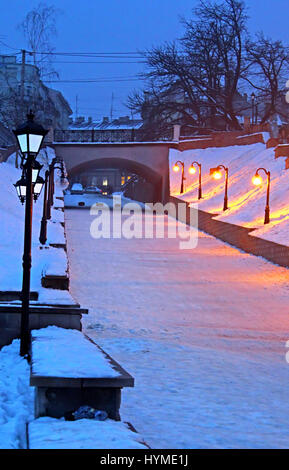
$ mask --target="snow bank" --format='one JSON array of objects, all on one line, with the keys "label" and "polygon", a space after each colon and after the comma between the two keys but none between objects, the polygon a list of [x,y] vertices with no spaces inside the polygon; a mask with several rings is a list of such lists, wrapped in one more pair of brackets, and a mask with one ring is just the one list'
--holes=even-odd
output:
[{"label": "snow bank", "polygon": [[[267,149],[263,143],[245,146],[235,146],[223,148],[210,148],[202,150],[189,150],[181,152],[174,149],[170,149],[170,184],[171,194],[192,203],[199,203],[199,209],[220,215],[216,219],[234,224],[259,229],[250,234],[263,238],[289,245],[288,231],[289,227],[289,171],[285,169],[285,163],[283,158],[275,159],[274,149]],[[266,198],[266,176],[262,171],[263,184],[260,188],[252,185],[252,178],[259,167],[263,167],[271,171],[271,223],[264,228],[264,214]],[[223,213],[224,187],[224,177],[218,181],[214,180],[209,173],[210,168],[218,165],[222,164],[229,167],[229,210]],[[198,202],[197,197],[198,182],[197,173],[193,175],[188,174],[188,168],[195,159],[202,163],[203,185],[203,199]],[[184,194],[180,197],[180,172],[175,174],[172,170],[173,164],[179,159],[185,162],[186,177]]]},{"label": "snow bank", "polygon": [[14,449],[26,447],[26,422],[33,418],[33,389],[29,385],[30,369],[26,360],[19,356],[20,343],[19,340],[14,340],[12,344],[3,348],[0,352],[0,449]]},{"label": "snow bank", "polygon": [[[24,230],[24,216],[25,210],[18,199],[14,185],[21,177],[22,170],[19,168],[15,168],[15,160],[16,156],[14,153],[6,162],[0,164],[0,215],[1,219],[0,242],[0,290],[16,290],[20,291],[22,286],[22,262]],[[44,290],[41,285],[41,276],[47,262],[47,256],[44,255],[44,250],[40,250],[39,245],[39,240],[40,224],[42,215],[44,190],[37,201],[33,205],[32,260],[31,283],[31,290],[38,291]],[[52,209],[53,222],[49,221],[47,231],[48,243],[65,243],[64,230],[60,223],[63,221],[63,212]],[[44,166],[40,174],[44,173],[55,154],[52,148],[41,149],[37,160]],[[59,266],[60,275],[65,271],[63,260],[60,252],[51,250],[49,254],[54,256],[55,260],[49,259],[54,266]],[[59,173],[56,169],[55,176],[55,187],[57,194],[63,194],[63,188],[58,179]],[[56,260],[61,257],[59,262]],[[58,274],[57,271],[52,274]]]},{"label": "snow bank", "polygon": [[32,334],[33,348],[32,366],[34,374],[42,376],[81,378],[112,378],[121,375],[112,366],[103,353],[80,332],[76,330],[67,330],[54,326],[50,326],[40,330],[33,330]]},{"label": "snow bank", "polygon": [[29,447],[32,449],[144,449],[146,448],[139,440],[141,436],[129,430],[126,424],[110,420],[102,421],[104,422],[84,419],[72,422],[45,417],[32,421],[29,426]]}]

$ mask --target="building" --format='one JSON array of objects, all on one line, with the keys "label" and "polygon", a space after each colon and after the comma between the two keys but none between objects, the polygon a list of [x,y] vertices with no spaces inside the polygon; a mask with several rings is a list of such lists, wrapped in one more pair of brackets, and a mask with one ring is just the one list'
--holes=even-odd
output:
[{"label": "building", "polygon": [[138,134],[143,124],[142,119],[130,119],[129,116],[124,116],[110,121],[108,117],[104,117],[102,121],[93,121],[91,117],[86,121],[84,117],[79,117],[74,121],[71,122],[68,129],[63,127],[62,130],[56,130],[54,134],[55,141],[60,142],[130,142],[138,139]]},{"label": "building", "polygon": [[0,119],[6,127],[11,128],[16,126],[25,119],[25,116],[29,109],[32,109],[36,115],[37,120],[45,127],[54,129],[68,127],[70,118],[72,111],[68,103],[59,91],[49,88],[42,82],[38,67],[32,64],[24,64],[17,62],[17,57],[14,55],[0,55]]}]

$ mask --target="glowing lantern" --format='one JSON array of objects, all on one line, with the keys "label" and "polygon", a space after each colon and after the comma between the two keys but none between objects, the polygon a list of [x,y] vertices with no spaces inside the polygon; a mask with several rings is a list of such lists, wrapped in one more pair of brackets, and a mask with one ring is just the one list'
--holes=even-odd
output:
[{"label": "glowing lantern", "polygon": [[192,165],[189,169],[189,173],[193,175],[194,174],[196,173],[196,168],[193,166]]},{"label": "glowing lantern", "polygon": [[178,171],[179,173],[180,167],[178,165],[174,165],[173,167],[173,171],[177,173]]},{"label": "glowing lantern", "polygon": [[252,179],[252,183],[257,186],[260,186],[262,183],[262,177],[259,175],[257,174],[256,173]]},{"label": "glowing lantern", "polygon": [[213,176],[214,179],[217,180],[221,179],[222,178],[222,174],[221,172],[217,170],[218,171],[214,171]]}]

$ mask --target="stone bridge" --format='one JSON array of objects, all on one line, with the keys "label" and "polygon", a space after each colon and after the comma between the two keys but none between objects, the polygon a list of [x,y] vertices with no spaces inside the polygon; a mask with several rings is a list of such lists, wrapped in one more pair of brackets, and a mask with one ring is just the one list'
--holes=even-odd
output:
[{"label": "stone bridge", "polygon": [[172,142],[155,142],[149,143],[145,142],[119,143],[96,143],[92,142],[76,143],[71,142],[67,143],[58,142],[54,142],[53,145],[57,156],[64,160],[69,177],[72,177],[84,171],[91,169],[112,168],[125,169],[143,177],[155,187],[156,200],[164,202],[168,200],[169,194],[169,149],[174,146]]}]

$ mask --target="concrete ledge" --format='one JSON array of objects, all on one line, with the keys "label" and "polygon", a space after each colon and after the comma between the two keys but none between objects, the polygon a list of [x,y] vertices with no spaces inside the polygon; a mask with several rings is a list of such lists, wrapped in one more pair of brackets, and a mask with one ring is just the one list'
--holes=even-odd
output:
[{"label": "concrete ledge", "polygon": [[[57,358],[57,345],[54,351],[55,361],[60,361],[61,365],[62,376],[53,376],[49,367],[47,375],[38,375],[35,370],[34,355],[36,346],[39,354],[39,350],[45,353],[47,346],[46,342],[48,341],[49,347],[54,348],[54,341],[49,338],[45,340],[41,336],[39,340],[36,333],[32,331],[32,355],[30,379],[30,385],[36,387],[35,394],[35,417],[49,416],[53,418],[61,418],[67,413],[77,409],[81,406],[85,404],[107,412],[109,418],[117,421],[121,420],[119,412],[121,400],[121,389],[124,387],[134,387],[134,378],[129,374],[115,361],[108,355],[92,340],[89,337],[80,335],[79,352],[77,349],[77,354],[81,354],[82,350],[82,338],[84,338],[94,346],[92,356],[97,363],[98,358],[104,356],[106,360],[110,365],[112,370],[117,371],[118,375],[111,377],[101,376],[97,377],[98,374],[87,376],[86,371],[79,370],[71,375],[71,371],[68,364],[61,363],[61,358]],[[79,363],[79,356],[74,355],[71,362]],[[43,366],[46,360],[42,353],[40,362]],[[78,335],[73,340],[78,342]],[[45,366],[42,370],[46,370]]]},{"label": "concrete ledge", "polygon": [[[0,302],[6,301],[4,302],[10,301],[21,300],[21,295],[23,294],[19,291],[0,291]],[[33,301],[37,301],[38,299],[38,292],[34,291],[31,291],[30,294],[30,300]]]},{"label": "concrete ledge", "polygon": [[68,290],[69,288],[69,278],[68,276],[50,275],[46,275],[41,279],[41,283],[43,287],[47,288],[63,290]]},{"label": "concrete ledge", "polygon": [[[250,233],[254,231],[254,227],[250,229],[214,219],[217,214],[211,214],[201,210],[198,210],[198,228],[203,231],[227,243],[255,256],[260,256],[271,262],[284,267],[289,267],[289,247],[267,240],[252,236]],[[177,219],[188,224],[190,223],[190,211],[194,212],[197,209],[190,208],[187,202],[186,220],[182,220],[177,211]],[[174,197],[170,197],[170,202],[176,204],[186,202]],[[191,220],[194,220],[193,215]]]}]

